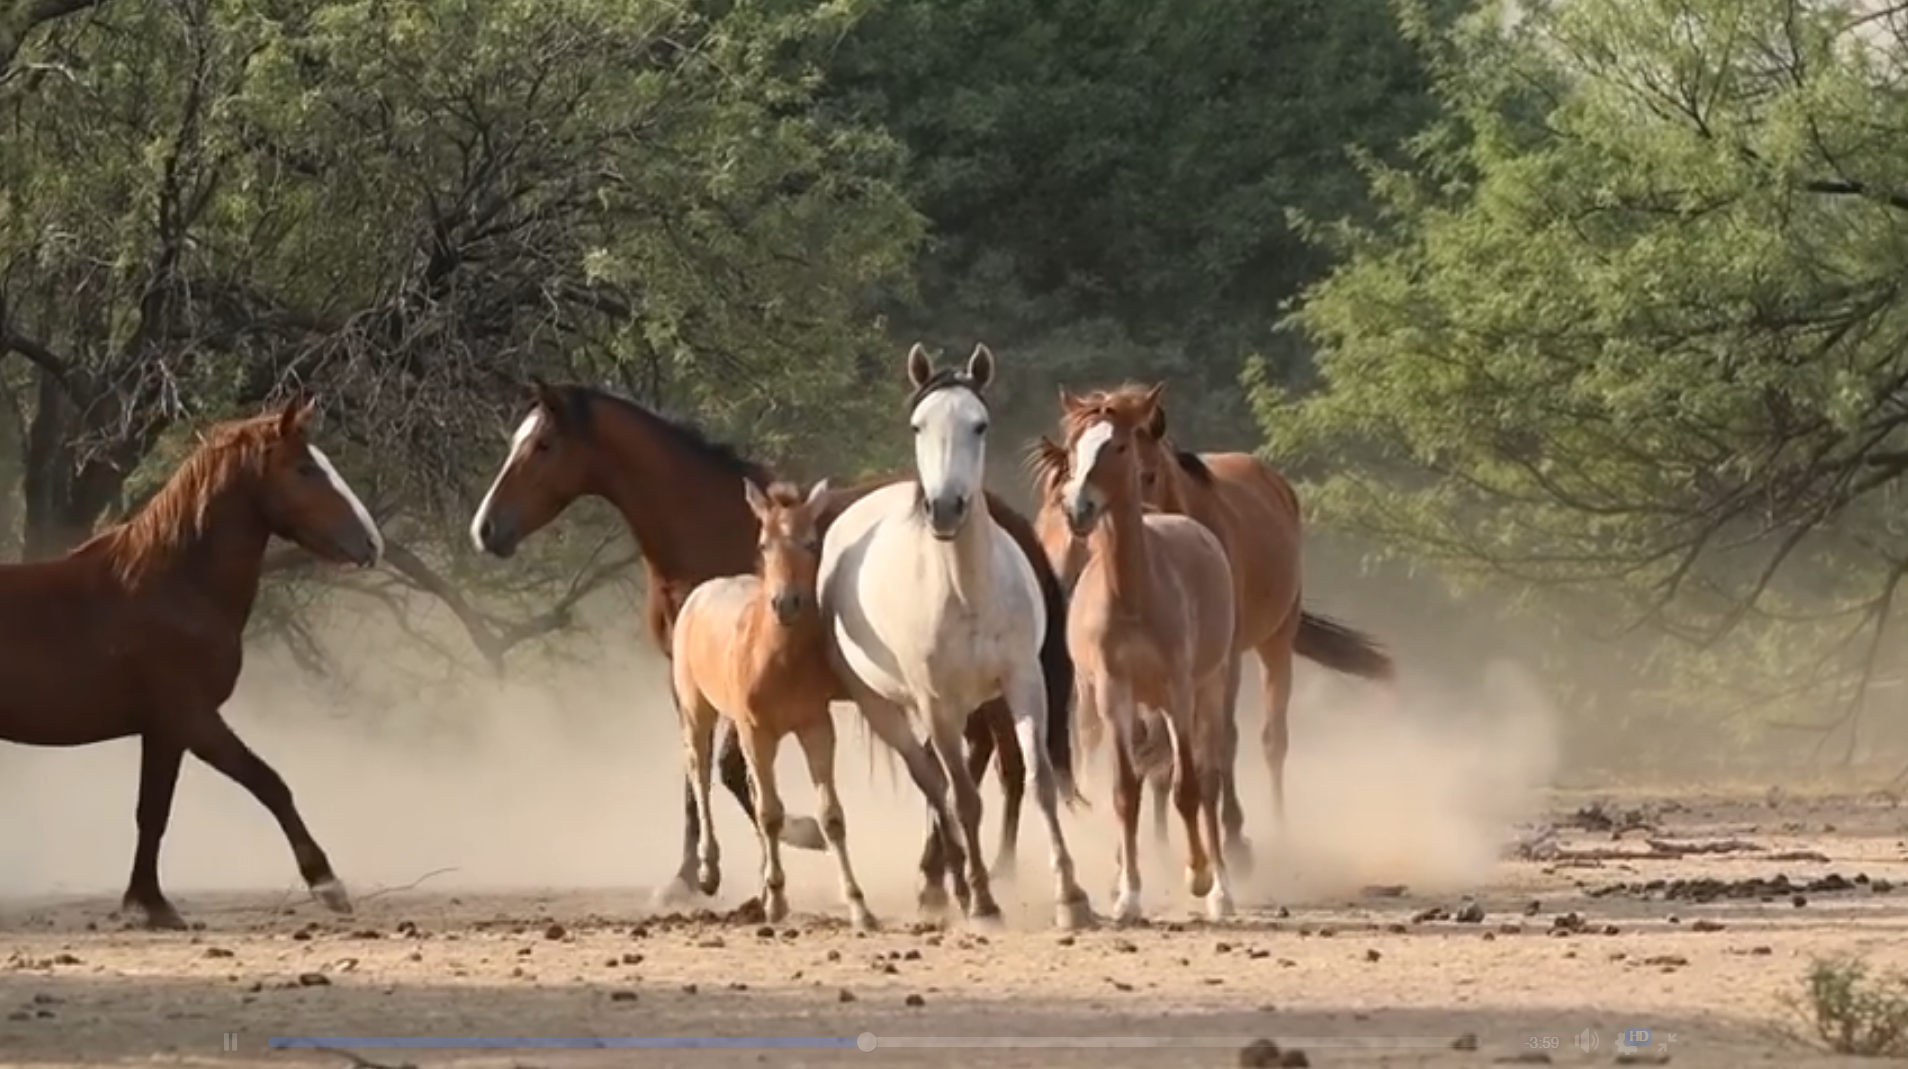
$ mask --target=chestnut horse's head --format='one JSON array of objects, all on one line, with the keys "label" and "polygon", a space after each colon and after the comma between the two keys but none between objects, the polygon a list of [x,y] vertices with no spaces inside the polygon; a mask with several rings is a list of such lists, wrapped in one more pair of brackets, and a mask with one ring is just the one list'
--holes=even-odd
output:
[{"label": "chestnut horse's head", "polygon": [[1114,502],[1142,498],[1145,468],[1157,448],[1156,428],[1163,430],[1163,415],[1159,404],[1164,385],[1157,384],[1145,390],[1097,393],[1083,399],[1061,390],[1066,478],[1059,488],[1061,507],[1075,536],[1086,536]]},{"label": "chestnut horse's head", "polygon": [[383,538],[372,516],[323,452],[307,440],[308,428],[316,409],[316,400],[293,400],[285,407],[265,436],[257,494],[260,510],[271,532],[296,543],[320,558],[336,563],[347,562],[370,567],[381,561]]},{"label": "chestnut horse's head", "polygon": [[818,508],[829,486],[826,479],[818,481],[804,497],[797,485],[778,481],[763,489],[750,479],[743,479],[746,498],[761,527],[759,574],[776,618],[782,625],[792,625],[816,600],[822,542]]},{"label": "chestnut horse's head", "polygon": [[552,386],[539,379],[532,380],[532,406],[512,436],[509,454],[470,523],[470,536],[477,550],[508,559],[523,540],[549,523],[586,490],[591,455],[588,441],[589,399],[579,391]]}]

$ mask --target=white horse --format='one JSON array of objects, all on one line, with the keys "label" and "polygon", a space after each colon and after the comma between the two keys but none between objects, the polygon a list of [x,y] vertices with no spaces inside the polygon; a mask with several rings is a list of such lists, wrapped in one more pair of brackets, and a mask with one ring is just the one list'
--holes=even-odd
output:
[{"label": "white horse", "polygon": [[[1048,761],[1045,739],[1050,712],[1038,653],[1047,622],[1040,588],[1025,554],[989,514],[983,485],[988,410],[982,394],[995,372],[993,355],[978,344],[964,370],[936,369],[919,343],[906,357],[918,479],[876,489],[847,508],[826,530],[820,568],[821,607],[837,672],[874,734],[900,755],[937,819],[956,896],[971,922],[996,920],[1000,911],[992,895],[979,841],[980,799],[963,759],[963,730],[969,711],[999,696],[1011,709],[1031,789],[1048,826],[1060,927],[1083,925],[1090,914],[1060,827],[1055,771]],[[945,890],[938,885],[921,888],[923,910],[945,908]],[[937,761],[914,735],[909,712],[925,720]]]}]

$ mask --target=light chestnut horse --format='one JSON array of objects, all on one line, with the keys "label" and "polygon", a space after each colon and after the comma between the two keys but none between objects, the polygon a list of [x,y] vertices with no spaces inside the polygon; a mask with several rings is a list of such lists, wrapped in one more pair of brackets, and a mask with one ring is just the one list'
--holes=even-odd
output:
[{"label": "light chestnut horse", "polygon": [[1049,468],[1044,482],[1049,489],[1060,478],[1059,497],[1072,533],[1085,539],[1088,557],[1072,593],[1068,622],[1069,647],[1077,666],[1076,687],[1081,723],[1101,722],[1114,732],[1114,802],[1120,828],[1119,877],[1114,917],[1125,922],[1142,916],[1137,841],[1140,781],[1136,766],[1142,704],[1159,710],[1172,743],[1174,803],[1186,826],[1188,890],[1205,898],[1209,916],[1220,919],[1233,912],[1226,861],[1219,847],[1219,809],[1222,777],[1229,764],[1226,743],[1229,677],[1235,628],[1234,579],[1223,547],[1210,529],[1185,516],[1143,511],[1136,437],[1153,415],[1143,407],[1107,411],[1069,423],[1067,471]]},{"label": "light chestnut horse", "polygon": [[[1289,712],[1294,654],[1358,678],[1389,683],[1395,674],[1392,659],[1379,642],[1363,632],[1302,608],[1302,515],[1297,495],[1286,478],[1251,453],[1194,453],[1178,449],[1168,437],[1163,382],[1148,387],[1130,384],[1077,396],[1061,390],[1062,430],[1067,436],[1109,414],[1137,425],[1134,442],[1145,506],[1196,519],[1218,537],[1232,567],[1238,616],[1233,663],[1228,668],[1227,770],[1221,790],[1227,854],[1232,866],[1244,872],[1252,862],[1233,774],[1237,745],[1236,706],[1245,653],[1257,655],[1263,669],[1265,718],[1261,742],[1270,777],[1275,827],[1284,828],[1284,766],[1289,748]],[[1043,496],[1035,529],[1062,583],[1070,582],[1084,562],[1085,546],[1067,527],[1055,483]],[[1036,470],[1066,468],[1068,452],[1045,438],[1035,441],[1029,459]],[[1161,837],[1165,832],[1164,797],[1155,793],[1155,823]],[[1149,742],[1142,749],[1151,754],[1159,749]],[[1090,749],[1094,740],[1085,738],[1081,748]],[[1157,792],[1162,777],[1152,777]]]},{"label": "light chestnut horse", "polygon": [[849,860],[844,816],[835,784],[834,763],[836,736],[829,704],[837,685],[830,666],[817,596],[821,541],[817,508],[827,491],[827,480],[818,481],[805,497],[791,484],[776,481],[765,490],[748,478],[741,480],[747,502],[760,524],[760,560],[756,574],[711,579],[695,587],[681,608],[672,636],[672,681],[685,735],[685,747],[699,821],[699,884],[706,895],[718,888],[720,851],[714,832],[710,801],[714,735],[719,716],[733,723],[754,786],[753,809],[762,856],[762,899],[768,920],[780,921],[787,913],[781,843],[785,813],[776,782],[775,761],[782,737],[793,732],[801,747],[818,796],[822,834],[837,863],[842,894],[857,930],[875,927]]}]

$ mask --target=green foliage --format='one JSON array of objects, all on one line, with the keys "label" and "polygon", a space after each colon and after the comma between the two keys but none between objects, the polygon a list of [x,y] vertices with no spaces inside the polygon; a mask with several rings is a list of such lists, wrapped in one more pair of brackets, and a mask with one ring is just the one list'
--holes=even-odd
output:
[{"label": "green foliage", "polygon": [[1860,667],[1869,648],[1847,642],[1887,614],[1905,543],[1893,486],[1908,418],[1908,364],[1899,281],[1908,262],[1908,163],[1889,147],[1908,127],[1908,96],[1899,93],[1903,28],[1852,3],[1797,6],[1775,0],[1575,0],[1571,3],[1481,7],[1450,34],[1420,34],[1435,61],[1445,120],[1416,142],[1414,167],[1368,166],[1384,214],[1381,224],[1312,227],[1345,261],[1310,292],[1294,323],[1318,343],[1325,391],[1300,403],[1268,386],[1257,391],[1258,411],[1275,449],[1354,457],[1371,464],[1337,475],[1319,500],[1331,513],[1410,550],[1523,581],[1579,586],[1607,620],[1646,618],[1695,645],[1700,654],[1643,662],[1659,683],[1759,671],[1763,691],[1821,685],[1823,667]]},{"label": "green foliage", "polygon": [[1873,973],[1867,963],[1854,957],[1814,960],[1805,979],[1803,994],[1787,999],[1789,1008],[1798,1016],[1810,1037],[1836,1054],[1888,1058],[1908,1057],[1908,976],[1897,972]]}]

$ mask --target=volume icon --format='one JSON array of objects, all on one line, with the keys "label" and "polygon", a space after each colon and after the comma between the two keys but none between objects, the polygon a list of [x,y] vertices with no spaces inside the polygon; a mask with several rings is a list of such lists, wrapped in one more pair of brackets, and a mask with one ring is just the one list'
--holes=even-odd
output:
[{"label": "volume icon", "polygon": [[1575,1043],[1582,1052],[1589,1053],[1595,1052],[1600,1045],[1600,1036],[1596,1031],[1586,1028],[1575,1037]]}]

